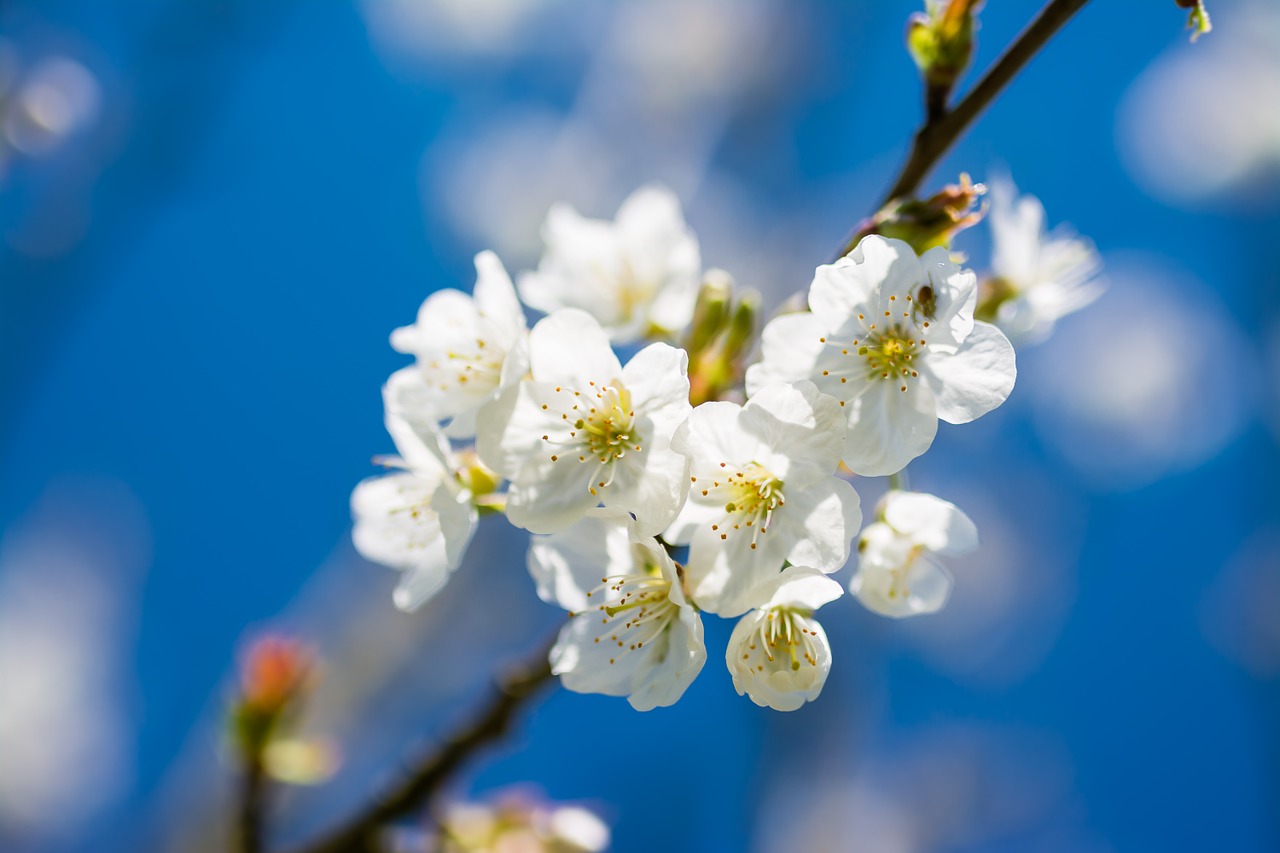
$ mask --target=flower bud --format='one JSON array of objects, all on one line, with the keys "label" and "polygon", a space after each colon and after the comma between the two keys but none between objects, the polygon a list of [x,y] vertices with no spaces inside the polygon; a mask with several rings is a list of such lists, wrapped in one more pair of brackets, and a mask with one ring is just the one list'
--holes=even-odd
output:
[{"label": "flower bud", "polygon": [[299,703],[311,685],[314,669],[314,655],[298,641],[278,635],[267,635],[254,640],[243,659],[240,668],[240,686],[229,715],[233,737],[247,755],[260,756],[274,736],[281,722],[295,713]]},{"label": "flower bud", "polygon": [[1187,26],[1191,31],[1190,41],[1194,42],[1202,35],[1212,30],[1211,20],[1202,0],[1174,0],[1180,8],[1190,9]]},{"label": "flower bud", "polygon": [[734,362],[739,361],[754,339],[760,304],[760,295],[754,291],[748,291],[742,295],[734,309],[725,338],[723,349],[725,358]]},{"label": "flower bud", "polygon": [[717,268],[706,271],[696,302],[693,318],[685,348],[691,355],[699,353],[713,342],[720,334],[728,317],[733,285],[732,277],[725,271]]},{"label": "flower bud", "polygon": [[944,113],[949,94],[967,67],[973,54],[977,14],[983,0],[929,0],[926,12],[913,14],[909,20],[906,35],[907,47],[926,84],[926,101],[930,118]]},{"label": "flower bud", "polygon": [[984,215],[984,210],[977,208],[978,201],[986,191],[985,185],[973,183],[967,174],[961,174],[959,184],[948,185],[934,195],[924,200],[909,199],[892,201],[873,216],[860,223],[844,252],[850,253],[864,237],[874,234],[906,241],[919,255],[936,246],[949,247],[956,234],[978,223]]},{"label": "flower bud", "polygon": [[694,406],[707,401],[720,399],[742,379],[744,357],[753,345],[759,311],[760,299],[758,292],[750,291],[742,295],[725,314],[719,333],[700,350],[690,350],[690,399]]}]

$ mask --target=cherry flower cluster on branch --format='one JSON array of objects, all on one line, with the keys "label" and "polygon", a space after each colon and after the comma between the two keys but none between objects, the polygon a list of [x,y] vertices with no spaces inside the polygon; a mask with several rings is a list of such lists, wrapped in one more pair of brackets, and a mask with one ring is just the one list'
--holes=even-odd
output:
[{"label": "cherry flower cluster on branch", "polygon": [[[567,206],[553,207],[544,226],[545,252],[537,268],[513,280],[493,252],[477,254],[474,292],[441,290],[424,301],[415,324],[393,332],[392,346],[415,361],[391,376],[384,389],[386,423],[399,455],[380,461],[395,471],[360,483],[352,496],[355,544],[364,557],[402,571],[393,602],[414,611],[438,592],[459,565],[482,515],[499,514],[532,534],[527,560],[539,597],[571,614],[550,655],[552,671],[569,690],[626,697],[640,711],[675,703],[706,664],[703,615],[737,620],[724,656],[735,688],[759,705],[791,711],[818,697],[831,666],[831,648],[815,613],[847,591],[829,575],[845,567],[856,539],[857,569],[846,589],[871,611],[897,618],[937,611],[946,604],[953,578],[938,558],[977,548],[977,529],[963,511],[938,497],[891,488],[866,526],[852,476],[893,476],[930,448],[940,423],[965,424],[1001,406],[1015,385],[1015,354],[1008,335],[1033,340],[1046,336],[1057,319],[1097,298],[1097,256],[1087,243],[1065,234],[1046,235],[1040,203],[1003,183],[993,197],[994,270],[981,280],[942,245],[917,253],[908,241],[871,233],[835,262],[816,268],[805,310],[777,315],[754,342],[755,295],[735,293],[726,272],[701,268],[700,249],[673,193],[661,187],[643,187],[625,201],[613,222],[585,218]],[[529,328],[525,306],[546,315]]]}]

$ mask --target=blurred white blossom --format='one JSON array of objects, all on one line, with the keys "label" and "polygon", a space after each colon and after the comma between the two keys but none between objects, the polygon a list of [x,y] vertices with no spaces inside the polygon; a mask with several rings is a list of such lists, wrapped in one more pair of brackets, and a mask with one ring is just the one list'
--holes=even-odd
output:
[{"label": "blurred white blossom", "polygon": [[858,568],[850,583],[850,590],[868,609],[886,616],[901,617],[935,612],[946,604],[953,581],[950,573],[933,555],[959,555],[974,550],[978,544],[977,529],[971,520],[953,504],[928,494],[902,491],[889,491],[877,507],[877,520],[862,532],[858,545]]},{"label": "blurred white blossom", "polygon": [[399,415],[388,413],[386,423],[400,456],[384,461],[399,472],[367,479],[357,485],[350,499],[355,524],[351,538],[363,557],[403,572],[393,599],[399,609],[412,612],[437,593],[460,563],[473,534],[477,517],[471,494],[456,476],[461,466],[448,447],[447,440],[429,425],[411,423]]},{"label": "blurred white blossom", "polygon": [[[1233,438],[1254,414],[1263,377],[1261,354],[1210,289],[1167,260],[1145,254],[1109,258],[1110,295],[1089,309],[1088,321],[1064,325],[1046,344],[1026,354],[1039,381],[1027,386],[1038,429],[1062,455],[1093,483],[1104,488],[1135,488],[1170,473],[1192,469],[1213,456]],[[1221,353],[1232,353],[1230,370],[1223,369]]]},{"label": "blurred white blossom", "polygon": [[544,802],[521,792],[506,792],[492,803],[459,803],[446,806],[440,819],[443,838],[439,853],[598,853],[608,847],[611,834],[608,825],[594,812],[582,806]]},{"label": "blurred white blossom", "polygon": [[698,241],[684,221],[678,197],[664,186],[646,186],[632,193],[623,203],[613,221],[584,218],[568,204],[553,205],[543,226],[544,253],[536,271],[520,276],[520,294],[527,305],[548,314],[562,308],[578,308],[592,315],[615,343],[626,344],[651,336],[671,337],[683,331],[691,319],[701,277],[701,264]]},{"label": "blurred white blossom", "polygon": [[991,207],[988,214],[992,243],[991,279],[981,284],[979,309],[980,315],[988,300],[996,305],[990,319],[1015,343],[1037,343],[1048,337],[1059,319],[1085,307],[1097,299],[1104,289],[1098,278],[1101,265],[1097,252],[1089,242],[1060,227],[1052,232],[1046,232],[1044,207],[1033,195],[1018,196],[1016,188],[1009,179],[995,179],[990,186]]}]

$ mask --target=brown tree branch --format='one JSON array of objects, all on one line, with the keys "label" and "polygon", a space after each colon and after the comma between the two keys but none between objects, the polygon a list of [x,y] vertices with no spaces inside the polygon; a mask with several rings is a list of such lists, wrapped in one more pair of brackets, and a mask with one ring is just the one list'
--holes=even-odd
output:
[{"label": "brown tree branch", "polygon": [[264,767],[260,755],[246,760],[240,784],[236,829],[237,833],[236,841],[237,849],[241,853],[260,853],[264,850],[262,827],[267,795],[267,781]]},{"label": "brown tree branch", "polygon": [[[926,119],[915,135],[909,153],[892,185],[879,205],[881,209],[895,199],[913,194],[930,171],[993,100],[1040,50],[1090,0],[1050,0],[1024,31],[1015,39],[981,79],[954,108]],[[846,243],[840,255],[845,255],[856,246],[856,235]]]},{"label": "brown tree branch", "polygon": [[422,809],[469,757],[507,733],[516,714],[553,676],[548,659],[553,638],[497,682],[494,690],[468,723],[448,737],[435,751],[429,754],[401,781],[356,815],[324,836],[298,849],[295,853],[375,853],[379,850],[378,837],[388,823]]}]

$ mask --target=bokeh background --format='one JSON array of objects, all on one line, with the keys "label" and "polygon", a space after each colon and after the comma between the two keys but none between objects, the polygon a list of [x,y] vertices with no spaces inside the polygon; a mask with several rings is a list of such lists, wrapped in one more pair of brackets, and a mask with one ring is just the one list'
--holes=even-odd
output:
[{"label": "bokeh background", "polygon": [[[413,617],[391,608],[393,573],[359,560],[349,541],[348,491],[391,446],[382,429],[379,386],[404,361],[385,340],[434,288],[470,286],[472,253],[494,247],[513,270],[536,263],[540,219],[558,198],[604,217],[638,184],[662,180],[681,194],[705,257],[775,304],[801,288],[888,184],[919,114],[919,84],[900,37],[914,2],[787,0],[129,0],[8,0],[0,5],[0,848],[9,851],[221,850],[231,785],[219,727],[237,653],[256,630],[296,631],[322,651],[328,672],[307,726],[341,745],[342,765],[327,783],[288,791],[275,826],[280,843],[303,838],[374,791],[404,756],[466,714],[494,666],[539,642],[558,622],[523,571],[523,535],[491,518],[446,593]],[[640,716],[619,700],[552,692],[508,741],[459,779],[460,798],[527,782],[548,798],[589,803],[615,824],[615,851],[1256,851],[1280,849],[1280,271],[1280,10],[1272,0],[1212,0],[1215,32],[1191,46],[1170,0],[1091,4],[1022,75],[928,182],[1007,173],[1103,252],[1110,291],[1041,346],[1019,352],[1020,382],[1008,404],[972,426],[943,428],[931,453],[912,467],[912,485],[957,502],[977,520],[985,547],[959,562],[953,603],[937,618],[887,622],[845,599],[823,610],[836,664],[821,700],[790,716],[762,710],[736,695],[720,661],[730,625],[709,620],[709,665],[679,705]],[[1028,3],[992,3],[983,16],[977,65],[985,66],[1033,14]],[[979,269],[990,251],[982,226],[959,240]],[[857,482],[868,508],[884,485]]]}]

